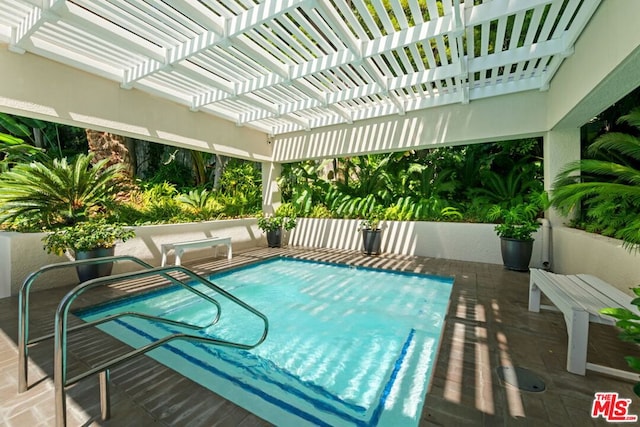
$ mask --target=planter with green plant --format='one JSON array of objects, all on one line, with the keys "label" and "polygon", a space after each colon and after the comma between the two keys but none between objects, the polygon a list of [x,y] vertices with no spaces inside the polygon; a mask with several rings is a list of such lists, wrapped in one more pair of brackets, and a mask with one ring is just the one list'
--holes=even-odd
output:
[{"label": "planter with green plant", "polygon": [[380,222],[381,210],[374,210],[365,218],[360,222],[358,230],[362,232],[363,248],[364,253],[368,255],[376,255],[381,253],[381,248],[382,230],[380,227]]},{"label": "planter with green plant", "polygon": [[[109,256],[113,256],[116,243],[120,241],[125,241],[135,236],[135,232],[118,224],[110,224],[103,219],[80,222],[72,226],[65,227],[55,230],[43,238],[44,246],[48,253],[54,253],[61,255],[67,251],[72,251],[76,260],[81,260]],[[111,274],[112,262],[103,264],[85,265],[76,267],[80,282]]]},{"label": "planter with green plant", "polygon": [[487,215],[488,219],[494,221],[500,221],[494,228],[501,240],[501,252],[504,266],[508,269],[518,271],[528,271],[529,265],[531,258],[534,240],[533,235],[541,225],[537,220],[540,210],[540,205],[537,203],[522,203],[506,208],[496,205],[490,209]]},{"label": "planter with green plant", "polygon": [[266,215],[264,214],[258,217],[258,228],[267,234],[267,239],[268,247],[273,248],[277,248],[282,247],[283,230],[289,231],[296,227],[296,221],[295,212],[290,209],[291,204],[282,204],[276,211],[275,215]]}]

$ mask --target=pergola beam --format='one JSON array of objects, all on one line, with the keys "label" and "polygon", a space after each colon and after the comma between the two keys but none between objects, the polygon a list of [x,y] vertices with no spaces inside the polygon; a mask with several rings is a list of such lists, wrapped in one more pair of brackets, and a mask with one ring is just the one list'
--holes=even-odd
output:
[{"label": "pergola beam", "polygon": [[[123,87],[131,87],[133,83],[158,71],[168,64],[173,64],[184,60],[216,45],[229,46],[235,38],[242,35],[247,31],[279,16],[291,9],[303,6],[309,0],[267,0],[262,3],[240,15],[225,21],[224,32],[220,32],[220,26],[214,31],[208,31],[199,35],[192,39],[168,49],[166,58],[163,62],[152,61],[138,65],[127,72],[122,82]],[[189,8],[188,10],[184,9],[184,13],[190,13],[195,9]],[[267,59],[260,51],[260,57]],[[200,13],[194,18],[197,22]],[[196,109],[200,106],[192,106]]]}]

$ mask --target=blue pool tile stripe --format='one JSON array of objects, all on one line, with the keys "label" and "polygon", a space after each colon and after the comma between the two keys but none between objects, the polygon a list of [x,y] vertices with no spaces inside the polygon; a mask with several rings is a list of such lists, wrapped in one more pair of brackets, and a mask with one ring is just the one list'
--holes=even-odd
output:
[{"label": "blue pool tile stripe", "polygon": [[[203,362],[171,344],[166,344],[161,347],[168,350],[192,364],[197,366],[233,383],[244,390],[259,397],[268,402],[288,412],[319,426],[324,426],[331,427],[331,425],[306,412],[287,402],[272,396],[253,386],[229,374]],[[284,391],[288,393],[293,394],[315,407],[319,410],[330,413],[358,426],[367,426],[371,424],[351,416],[321,401],[312,398],[295,388],[289,388],[272,380],[268,377],[260,376],[262,380],[278,386]],[[151,342],[156,340],[157,338],[146,332],[120,319],[116,319],[115,322]],[[225,359],[229,363],[233,364],[242,369],[246,368],[233,360]],[[210,351],[206,348],[204,349],[215,357],[220,357],[220,355]],[[207,345],[198,343],[199,344],[192,344],[201,348]],[[342,402],[336,396],[328,395],[335,400]],[[163,325],[158,324],[161,328],[166,329]]]},{"label": "blue pool tile stripe", "polygon": [[390,392],[397,378],[397,376],[403,364],[410,346],[415,334],[415,329],[412,328],[404,344],[399,356],[394,365],[394,368],[390,377],[380,397],[379,403],[374,412],[370,421],[369,426],[373,426],[377,425],[385,405]]},{"label": "blue pool tile stripe", "polygon": [[[344,420],[345,424],[367,427],[377,425],[380,421],[387,401],[404,363],[412,343],[415,339],[416,330],[412,328],[409,333],[393,366],[388,380],[379,394],[377,405],[367,408],[344,400],[327,389],[312,382],[304,380],[285,370],[273,365],[270,361],[250,352],[237,350],[243,357],[252,359],[260,365],[267,363],[285,379],[272,378],[261,372],[256,372],[253,361],[247,360],[245,364],[229,356],[231,352],[218,346],[192,342],[188,345],[196,347],[208,354],[243,372],[242,376],[234,376],[217,367],[209,365],[175,345],[167,344],[161,347],[192,365],[209,372],[213,375],[231,382],[244,391],[284,411],[316,425],[328,425],[315,411],[307,412],[295,404],[270,395],[242,379],[245,375],[277,388],[287,394],[293,395],[318,411]],[[281,262],[293,263],[324,264],[345,269],[360,269],[409,276],[434,279],[441,283],[452,285],[453,279],[440,276],[435,276],[406,272],[394,272],[387,270],[367,267],[351,266],[330,262],[320,262],[287,258],[275,258],[241,266],[209,277],[211,281],[241,270],[250,269],[262,264]],[[94,316],[108,310],[126,305],[132,302],[139,302],[161,295],[179,291],[182,287],[175,285],[91,308],[80,310],[80,314],[85,317]],[[147,341],[155,341],[157,338],[123,319],[118,319],[113,321]],[[182,332],[161,323],[151,322],[154,326],[169,333]],[[168,309],[164,316],[176,309]]]}]

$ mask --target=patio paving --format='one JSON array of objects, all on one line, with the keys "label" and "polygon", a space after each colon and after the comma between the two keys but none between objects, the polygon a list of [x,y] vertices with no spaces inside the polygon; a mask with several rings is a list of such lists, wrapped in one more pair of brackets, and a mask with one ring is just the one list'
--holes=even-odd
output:
[{"label": "patio paving", "polygon": [[[420,425],[462,426],[560,425],[584,426],[609,424],[603,418],[592,419],[590,413],[595,392],[618,392],[622,398],[632,399],[629,414],[640,414],[640,399],[634,396],[632,383],[589,372],[584,377],[568,373],[565,369],[567,339],[565,322],[561,314],[552,312],[532,313],[527,312],[528,273],[513,272],[496,265],[430,258],[387,255],[368,257],[358,252],[294,248],[281,250],[260,248],[236,254],[230,261],[225,258],[200,260],[185,264],[197,272],[208,273],[280,254],[294,257],[456,277],[443,337],[430,390],[424,404]],[[99,397],[97,377],[84,380],[69,388],[67,395],[68,425],[133,426],[265,426],[270,424],[147,357],[143,356],[112,370],[112,418],[104,422],[99,419]],[[0,300],[0,424],[10,426],[46,426],[54,424],[53,362],[52,342],[38,344],[30,349],[29,391],[17,394],[17,296]],[[126,350],[126,346],[99,332],[89,330],[70,335],[70,375],[118,352]],[[618,341],[615,328],[591,324],[588,361],[625,369],[624,355],[638,354],[638,348]],[[52,289],[33,292],[31,333],[35,336],[52,329],[53,312],[67,289]],[[544,392],[526,392],[501,382],[496,370],[501,366],[523,367],[535,373],[546,385]],[[103,291],[115,297],[162,284],[139,280],[125,284],[112,285]],[[90,305],[105,297],[96,292],[78,299],[78,306]]]}]

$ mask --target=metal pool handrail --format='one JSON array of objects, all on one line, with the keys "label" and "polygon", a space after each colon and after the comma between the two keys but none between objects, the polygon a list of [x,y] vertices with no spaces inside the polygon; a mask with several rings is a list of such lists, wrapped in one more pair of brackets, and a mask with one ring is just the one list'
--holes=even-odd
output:
[{"label": "metal pool handrail", "polygon": [[[100,394],[101,414],[103,421],[110,417],[109,384],[110,368],[154,349],[173,340],[180,340],[193,341],[243,349],[251,349],[262,343],[267,337],[269,326],[267,317],[257,310],[231,294],[195,273],[181,266],[169,266],[153,268],[143,271],[104,277],[87,281],[82,283],[67,293],[60,303],[55,314],[54,349],[54,381],[56,412],[56,425],[60,427],[66,426],[66,397],[65,388],[98,372],[100,380]],[[264,330],[258,341],[252,344],[239,343],[183,333],[175,333],[119,356],[72,378],[67,380],[67,332],[71,329],[67,329],[67,320],[70,304],[85,290],[125,279],[129,279],[157,275],[167,276],[171,272],[179,272],[215,291],[260,318],[264,324]],[[188,283],[175,279],[175,282],[204,299],[211,302],[215,301],[210,297],[194,288]],[[218,308],[218,319],[220,315],[220,305],[214,302]],[[193,325],[187,324],[192,330]],[[160,322],[167,320],[159,318]],[[205,325],[202,330],[210,325]]]},{"label": "metal pool handrail", "polygon": [[112,256],[75,261],[71,261],[53,264],[43,266],[28,276],[23,283],[19,292],[18,333],[18,392],[22,393],[28,390],[28,346],[48,339],[52,338],[53,334],[45,335],[29,340],[29,298],[30,290],[36,279],[42,274],[48,271],[63,268],[123,261],[131,261],[136,263],[147,269],[153,268],[151,265],[135,257],[126,255]]}]

